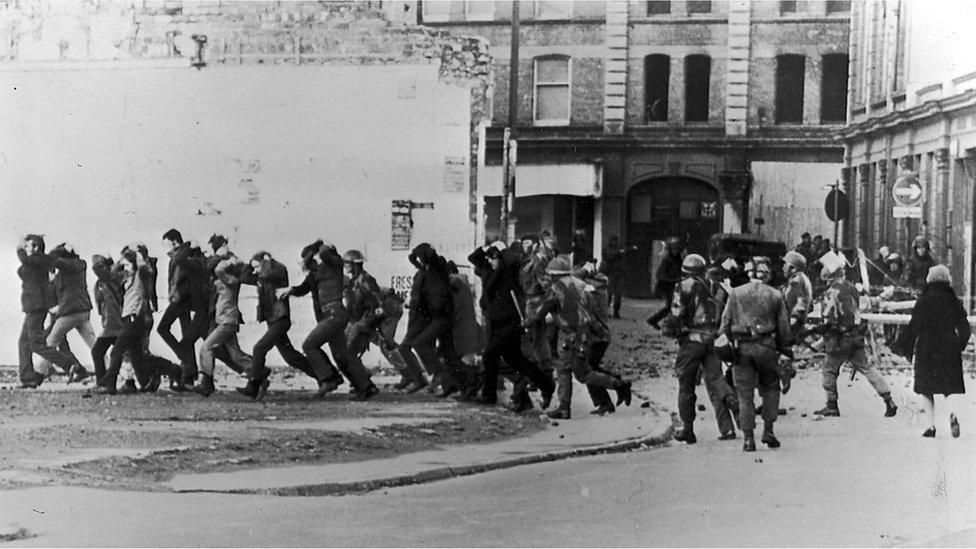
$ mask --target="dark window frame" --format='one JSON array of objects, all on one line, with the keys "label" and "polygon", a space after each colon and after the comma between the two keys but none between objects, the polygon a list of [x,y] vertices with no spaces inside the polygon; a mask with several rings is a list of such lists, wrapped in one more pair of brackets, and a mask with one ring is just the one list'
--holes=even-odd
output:
[{"label": "dark window frame", "polygon": [[712,14],[712,2],[709,0],[688,0],[686,3],[688,14]]},{"label": "dark window frame", "polygon": [[667,15],[671,14],[671,0],[648,0],[646,3],[646,16]]},{"label": "dark window frame", "polygon": [[684,96],[685,100],[685,123],[708,123],[709,117],[711,78],[711,57],[703,54],[690,54],[684,58],[685,84]]},{"label": "dark window frame", "polygon": [[[776,57],[776,62],[774,96],[774,118],[776,124],[803,124],[804,105],[806,56],[797,54],[783,54]],[[799,87],[796,83],[799,78]]]},{"label": "dark window frame", "polygon": [[[671,57],[664,54],[651,54],[644,57],[644,118],[646,122],[667,122],[669,115],[670,87],[670,73]],[[662,108],[653,109],[654,103],[659,100]]]},{"label": "dark window frame", "polygon": [[847,119],[848,95],[849,59],[847,54],[827,54],[821,57],[822,74],[821,79],[821,100],[820,123],[825,124],[845,123]]}]

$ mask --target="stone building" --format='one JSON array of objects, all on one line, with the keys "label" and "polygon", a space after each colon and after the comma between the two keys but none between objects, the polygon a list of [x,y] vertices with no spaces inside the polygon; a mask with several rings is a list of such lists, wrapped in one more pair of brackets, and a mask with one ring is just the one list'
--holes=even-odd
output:
[{"label": "stone building", "polygon": [[[672,1],[521,1],[516,214],[519,234],[551,228],[566,248],[574,228],[588,230],[596,256],[612,234],[640,249],[629,257],[629,294],[648,295],[659,242],[671,235],[684,237],[693,251],[703,252],[708,236],[721,232],[750,232],[791,243],[804,231],[828,233],[830,225],[823,213],[824,186],[835,182],[842,167],[842,146],[834,137],[845,122],[850,3],[838,1]],[[486,142],[486,165],[478,182],[488,233],[499,233],[502,131],[507,122],[511,1],[421,2],[417,20],[428,27],[449,29],[453,34],[485,37],[489,45],[494,71],[493,107]]]},{"label": "stone building", "polygon": [[[354,248],[364,251],[369,269],[383,285],[408,290],[414,269],[407,260],[408,248],[425,240],[462,266],[475,241],[473,198],[478,129],[488,111],[489,67],[485,41],[453,38],[442,30],[391,22],[380,2],[184,2],[48,1],[0,3],[0,195],[0,341],[15,342],[20,321],[16,244],[28,231],[46,234],[50,246],[69,240],[86,259],[95,253],[117,255],[125,243],[143,241],[166,264],[160,235],[172,226],[204,244],[213,232],[228,235],[233,252],[246,259],[259,250],[269,250],[289,267],[293,283],[300,279],[299,251],[318,237],[333,242],[343,251]],[[296,334],[313,322],[311,305],[293,306]],[[243,293],[245,319],[253,320],[253,290]],[[250,323],[241,334],[246,347],[258,328]],[[7,344],[0,360],[14,361],[15,347]]]},{"label": "stone building", "polygon": [[[957,292],[973,295],[973,226],[976,197],[973,189],[976,172],[976,57],[976,40],[972,32],[972,5],[964,1],[943,1],[933,10],[931,3],[902,0],[854,1],[852,5],[851,48],[850,125],[840,134],[845,144],[844,183],[854,200],[855,221],[847,226],[846,241],[870,251],[886,245],[901,253],[910,253],[909,246],[915,235],[926,235],[933,244],[935,258],[951,267]],[[915,177],[922,188],[920,218],[895,218],[894,182],[904,176]]]}]

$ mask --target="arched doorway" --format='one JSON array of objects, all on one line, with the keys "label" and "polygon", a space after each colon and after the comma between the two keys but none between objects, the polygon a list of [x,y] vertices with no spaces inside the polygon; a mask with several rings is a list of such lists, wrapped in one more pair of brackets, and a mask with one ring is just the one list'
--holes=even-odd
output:
[{"label": "arched doorway", "polygon": [[627,245],[637,247],[637,252],[628,255],[627,268],[627,295],[635,297],[650,297],[652,293],[652,274],[657,264],[654,258],[654,242],[677,236],[683,238],[690,252],[704,254],[708,238],[721,230],[721,205],[718,192],[715,188],[700,180],[686,177],[660,177],[641,182],[631,188],[627,198]]}]

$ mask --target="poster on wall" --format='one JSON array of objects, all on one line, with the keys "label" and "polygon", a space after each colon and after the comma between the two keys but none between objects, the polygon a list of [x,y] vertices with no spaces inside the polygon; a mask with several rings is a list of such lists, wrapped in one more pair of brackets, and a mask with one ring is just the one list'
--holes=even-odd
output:
[{"label": "poster on wall", "polygon": [[466,167],[467,163],[464,157],[445,157],[442,185],[443,192],[448,193],[459,193],[465,191],[468,174]]},{"label": "poster on wall", "polygon": [[410,250],[410,245],[412,226],[411,210],[412,206],[411,201],[407,200],[393,200],[391,214],[391,250],[396,251]]}]

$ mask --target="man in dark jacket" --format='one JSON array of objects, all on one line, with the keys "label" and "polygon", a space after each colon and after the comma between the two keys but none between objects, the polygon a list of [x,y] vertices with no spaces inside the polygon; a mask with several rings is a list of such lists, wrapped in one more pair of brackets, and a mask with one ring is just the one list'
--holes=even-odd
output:
[{"label": "man in dark jacket", "polygon": [[[197,378],[197,365],[194,346],[196,340],[203,336],[206,330],[206,302],[200,286],[206,283],[207,276],[204,270],[204,261],[202,252],[183,240],[181,233],[175,229],[169,229],[163,236],[163,240],[169,247],[168,255],[170,259],[168,269],[168,303],[156,331],[181,361],[184,381],[192,383]],[[180,323],[181,339],[177,340],[170,329],[175,321]]]},{"label": "man in dark jacket", "polygon": [[[417,269],[413,281],[408,308],[410,312],[407,332],[400,344],[400,354],[411,366],[411,371],[416,372],[421,370],[413,353],[415,348],[428,373],[434,377],[435,384],[439,383],[442,389],[438,396],[445,397],[460,389],[462,398],[468,399],[474,396],[477,379],[466,370],[454,347],[453,336],[453,306],[447,262],[427,243],[422,243],[413,249],[408,258]],[[427,385],[427,381],[419,376],[405,391],[413,392]],[[446,366],[440,365],[442,359]]]},{"label": "man in dark jacket", "polygon": [[237,391],[256,400],[261,400],[267,391],[271,370],[265,366],[267,354],[274,346],[288,365],[316,379],[314,372],[307,358],[299,351],[295,349],[288,335],[291,324],[289,300],[276,298],[276,290],[289,287],[287,267],[274,259],[269,253],[262,251],[255,254],[251,259],[250,270],[244,273],[242,284],[256,285],[258,301],[256,318],[258,322],[267,322],[266,333],[254,344],[249,383]]},{"label": "man in dark jacket", "polygon": [[676,237],[671,237],[666,242],[666,254],[658,268],[656,274],[657,283],[656,290],[656,296],[665,298],[665,304],[659,311],[647,319],[647,323],[656,329],[660,329],[659,323],[667,316],[670,311],[675,287],[682,279],[681,265],[684,246],[680,239]]},{"label": "man in dark jacket", "polygon": [[[63,243],[51,250],[50,255],[55,274],[52,284],[58,301],[50,311],[56,318],[46,338],[47,347],[58,347],[71,330],[77,330],[88,347],[92,348],[95,342],[95,335],[90,322],[90,313],[92,305],[88,292],[86,279],[87,263],[76,254],[70,245]],[[90,375],[77,361],[70,370],[68,382],[79,381]],[[51,364],[42,359],[45,371]]]},{"label": "man in dark jacket", "polygon": [[45,378],[45,373],[36,372],[32,359],[32,353],[36,353],[45,360],[54,364],[67,373],[76,362],[68,355],[46,344],[44,325],[53,296],[50,286],[49,271],[51,267],[51,259],[45,252],[45,244],[42,235],[29,234],[18,244],[17,254],[21,264],[17,272],[22,281],[22,310],[26,314],[19,340],[19,376],[23,388],[35,388],[41,384]]},{"label": "man in dark jacket", "polygon": [[929,269],[937,264],[931,253],[931,247],[928,239],[923,236],[919,236],[914,239],[907,267],[907,277],[909,286],[915,290],[920,291],[924,288]]},{"label": "man in dark jacket", "polygon": [[121,310],[124,290],[122,286],[123,278],[119,272],[113,268],[114,264],[110,257],[98,255],[92,255],[92,269],[97,278],[94,288],[96,310],[101,318],[102,330],[96,339],[91,351],[93,359],[96,381],[103,378],[106,372],[105,359],[106,353],[121,333],[122,325]]},{"label": "man in dark jacket", "polygon": [[612,318],[620,318],[620,312],[626,279],[626,258],[628,254],[636,250],[636,246],[620,247],[617,236],[611,236],[606,247],[603,252],[601,272],[609,278],[608,291],[609,300],[608,304],[612,312]]},{"label": "man in dark jacket", "polygon": [[482,282],[482,294],[480,303],[488,328],[488,341],[483,354],[483,369],[482,392],[478,403],[494,405],[497,400],[497,382],[500,358],[504,358],[507,365],[530,380],[542,392],[542,409],[547,408],[555,391],[555,386],[551,376],[547,375],[535,364],[529,361],[522,353],[521,344],[523,314],[520,308],[522,289],[519,278],[521,264],[519,258],[508,250],[502,242],[498,241],[489,246],[476,248],[468,258]]},{"label": "man in dark jacket", "polygon": [[[303,250],[303,259],[307,273],[305,280],[300,285],[278,291],[279,298],[286,296],[301,296],[311,293],[317,324],[303,342],[302,347],[311,364],[320,383],[317,395],[322,397],[338,388],[342,381],[335,367],[347,377],[353,389],[353,398],[365,394],[372,395],[379,392],[358,356],[349,353],[344,330],[349,320],[349,314],[343,303],[343,261],[334,246],[318,240]],[[329,345],[337,366],[332,365],[321,348],[325,344]]]}]

